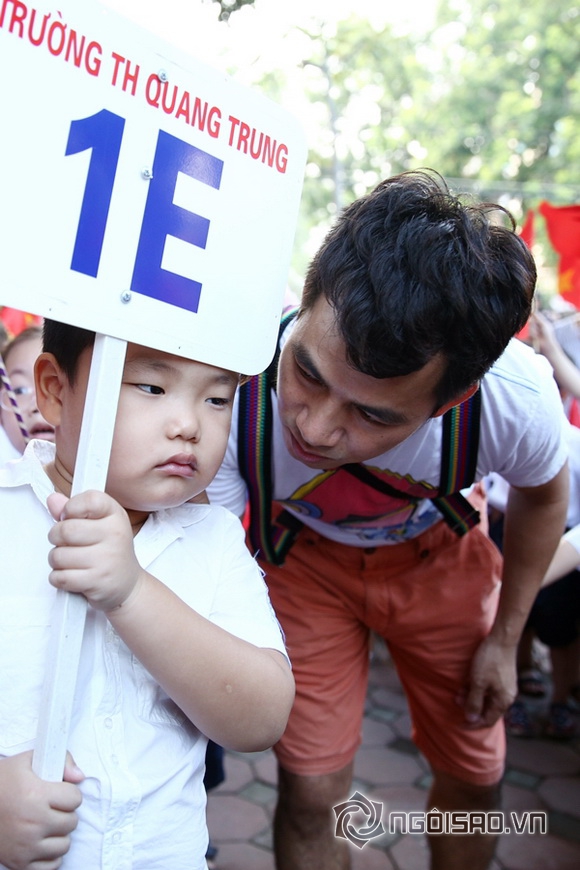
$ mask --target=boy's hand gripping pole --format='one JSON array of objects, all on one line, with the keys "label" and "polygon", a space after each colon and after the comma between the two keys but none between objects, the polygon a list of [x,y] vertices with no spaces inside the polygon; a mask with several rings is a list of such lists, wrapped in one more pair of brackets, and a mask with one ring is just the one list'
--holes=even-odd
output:
[{"label": "boy's hand gripping pole", "polygon": [[[71,717],[87,608],[87,602],[83,595],[57,590],[53,614],[37,734],[32,764],[34,772],[45,781],[62,781],[68,743]],[[95,339],[72,487],[71,496],[90,489],[104,491],[106,481],[126,351],[126,341],[97,333]]]}]

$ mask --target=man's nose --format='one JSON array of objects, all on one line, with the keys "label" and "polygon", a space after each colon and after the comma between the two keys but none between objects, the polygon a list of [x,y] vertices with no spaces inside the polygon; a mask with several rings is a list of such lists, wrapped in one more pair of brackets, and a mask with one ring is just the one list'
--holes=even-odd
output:
[{"label": "man's nose", "polygon": [[338,410],[331,402],[321,401],[304,407],[297,416],[296,423],[302,438],[308,445],[314,448],[325,448],[334,447],[340,439],[342,434],[342,428]]}]

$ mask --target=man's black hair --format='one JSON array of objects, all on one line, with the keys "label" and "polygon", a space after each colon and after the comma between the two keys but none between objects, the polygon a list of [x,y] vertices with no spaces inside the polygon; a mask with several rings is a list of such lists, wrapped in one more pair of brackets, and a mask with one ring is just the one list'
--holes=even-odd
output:
[{"label": "man's black hair", "polygon": [[51,320],[45,318],[43,326],[43,351],[53,354],[61,368],[66,375],[70,384],[74,385],[76,376],[79,357],[85,349],[94,345],[95,337],[95,332],[78,327]]},{"label": "man's black hair", "polygon": [[[466,204],[450,193],[443,179],[436,173],[424,170],[405,173],[383,181],[371,192],[344,210],[308,269],[300,311],[309,311],[322,294],[335,310],[337,325],[346,345],[347,359],[357,370],[377,378],[401,376],[418,370],[439,353],[446,359],[446,369],[437,390],[438,407],[462,394],[479,380],[502,353],[512,336],[522,328],[529,317],[536,279],[535,261],[527,247],[515,232],[515,223],[509,212],[495,204]],[[491,222],[492,213],[508,220],[510,228]]]}]

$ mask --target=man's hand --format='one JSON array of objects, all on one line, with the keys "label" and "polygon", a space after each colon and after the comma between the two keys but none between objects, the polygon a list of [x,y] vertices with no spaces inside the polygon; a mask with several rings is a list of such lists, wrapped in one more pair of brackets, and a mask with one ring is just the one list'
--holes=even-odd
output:
[{"label": "man's hand", "polygon": [[143,573],[135,556],[133,544],[133,534],[128,516],[123,508],[107,494],[96,491],[88,491],[67,499],[58,493],[49,497],[47,504],[57,522],[49,532],[49,540],[54,546],[49,555],[49,563],[52,569],[48,579],[52,585],[70,592],[83,594],[95,609],[109,612],[123,605],[138,586]]},{"label": "man's hand", "polygon": [[556,337],[554,328],[550,320],[544,315],[539,312],[533,312],[529,320],[529,334],[537,348],[540,352],[550,358],[550,354],[556,352],[559,348],[559,343]]},{"label": "man's hand", "polygon": [[472,729],[492,726],[504,713],[516,697],[517,691],[517,682],[515,660],[516,649],[512,646],[501,646],[492,636],[488,636],[479,646],[472,661],[469,687],[467,695],[461,702],[464,709],[467,727]]},{"label": "man's hand", "polygon": [[81,804],[81,793],[77,786],[85,777],[68,753],[64,775],[64,782],[58,783],[43,782],[32,770],[32,751],[0,759],[0,863],[12,870],[52,870],[61,866],[62,858],[70,849],[70,835],[77,825],[77,817],[75,811]]}]

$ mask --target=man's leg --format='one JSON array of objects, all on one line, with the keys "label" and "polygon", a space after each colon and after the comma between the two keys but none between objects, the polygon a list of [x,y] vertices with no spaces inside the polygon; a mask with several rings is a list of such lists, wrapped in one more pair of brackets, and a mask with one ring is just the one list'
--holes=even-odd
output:
[{"label": "man's leg", "polygon": [[352,775],[352,763],[338,772],[317,776],[301,776],[279,769],[279,794],[274,823],[276,870],[349,870],[351,865],[347,842],[334,836],[336,821],[332,807],[348,797]]},{"label": "man's leg", "polygon": [[365,555],[363,550],[333,543],[308,530],[302,529],[283,566],[264,566],[272,604],[284,630],[296,684],[296,697],[284,736],[274,748],[280,768],[279,795],[274,827],[277,870],[348,870],[350,863],[346,841],[333,837],[336,821],[332,807],[349,797],[352,763],[359,744],[366,692],[369,660],[369,630],[365,624],[366,585],[363,574]]},{"label": "man's leg", "polygon": [[[452,835],[433,835],[428,838],[431,854],[431,870],[487,870],[494,854],[497,839],[496,835],[480,834]],[[492,786],[477,786],[457,779],[445,773],[434,772],[434,780],[430,793],[427,809],[437,808],[439,812],[452,811],[468,812],[497,810],[500,805],[500,791],[499,784]]]},{"label": "man's leg", "polygon": [[[471,812],[496,810],[499,802],[499,783],[502,777],[505,752],[505,734],[502,719],[489,728],[473,729],[466,725],[463,708],[456,702],[467,690],[473,654],[488,632],[496,612],[501,564],[499,552],[477,528],[460,539],[441,524],[418,537],[419,560],[401,572],[401,583],[391,582],[388,587],[394,615],[384,631],[408,701],[413,725],[413,739],[429,762],[434,773],[434,782],[426,810]],[[474,834],[434,835],[429,838],[432,861],[430,870],[486,870],[492,860],[495,843],[492,837]]]}]

